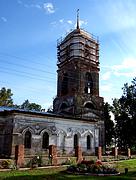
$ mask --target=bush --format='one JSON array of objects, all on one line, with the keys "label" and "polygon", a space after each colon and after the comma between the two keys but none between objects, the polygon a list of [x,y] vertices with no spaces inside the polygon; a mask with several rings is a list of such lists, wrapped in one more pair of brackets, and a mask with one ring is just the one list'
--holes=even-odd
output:
[{"label": "bush", "polygon": [[63,161],[62,165],[71,165],[71,160],[69,158],[64,162]]},{"label": "bush", "polygon": [[66,158],[68,159],[60,165],[72,165],[76,164],[75,159]]},{"label": "bush", "polygon": [[93,161],[82,161],[81,163],[74,166],[75,165],[68,167],[67,171],[69,172],[76,173],[90,173],[94,174],[92,173],[99,174],[116,174],[118,173],[116,169],[112,167],[111,167],[108,165],[104,165],[101,161],[97,161],[93,163]]},{"label": "bush", "polygon": [[39,155],[35,156],[28,162],[27,167],[33,168],[37,167],[41,167],[42,165],[42,156],[37,156]]},{"label": "bush", "polygon": [[7,169],[12,168],[13,164],[11,160],[3,160],[1,164],[2,168]]},{"label": "bush", "polygon": [[83,164],[89,165],[90,164],[91,165],[92,163],[93,165],[95,161],[93,160],[90,161],[84,160],[80,163]]}]

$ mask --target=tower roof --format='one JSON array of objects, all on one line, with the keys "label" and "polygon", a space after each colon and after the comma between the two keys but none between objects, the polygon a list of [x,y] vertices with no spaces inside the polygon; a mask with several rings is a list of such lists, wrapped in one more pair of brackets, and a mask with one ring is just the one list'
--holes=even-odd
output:
[{"label": "tower roof", "polygon": [[80,37],[78,36],[82,37],[81,36],[85,38],[86,39],[90,39],[95,42],[98,42],[98,38],[92,34],[91,34],[84,30],[80,28],[79,12],[79,8],[77,11],[77,18],[76,29],[72,30],[71,29],[71,33],[70,31],[63,39],[61,36],[61,38],[57,40],[58,45],[61,45],[59,44],[63,43],[68,40],[75,36],[78,37],[76,36]]}]

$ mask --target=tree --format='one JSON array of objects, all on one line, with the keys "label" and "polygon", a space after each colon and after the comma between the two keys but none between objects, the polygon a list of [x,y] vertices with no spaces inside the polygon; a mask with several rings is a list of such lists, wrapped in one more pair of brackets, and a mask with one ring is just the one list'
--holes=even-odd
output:
[{"label": "tree", "polygon": [[119,99],[115,98],[114,100],[113,98],[113,107],[112,105],[111,109],[115,117],[119,115],[120,113],[121,115],[121,107]]},{"label": "tree", "polygon": [[22,109],[36,111],[41,111],[41,107],[42,109],[41,105],[34,103],[30,103],[29,100],[25,100],[23,104],[22,102],[22,105],[20,105],[21,110]]},{"label": "tree", "polygon": [[111,109],[110,105],[107,103],[105,103],[104,106],[104,112],[105,126],[105,142],[106,146],[110,146],[112,143],[112,139],[114,136],[114,123],[111,119],[110,113]]},{"label": "tree", "polygon": [[53,113],[53,106],[51,105],[47,110],[48,113]]},{"label": "tree", "polygon": [[116,125],[115,130],[116,128],[116,133],[118,144],[119,147],[121,148],[125,148],[125,149],[129,147],[132,148],[132,147],[136,147],[136,109],[136,79],[135,77],[129,86],[128,83],[124,84],[123,91],[123,95],[117,100],[118,99],[114,99],[113,104],[113,112],[115,115]]},{"label": "tree", "polygon": [[11,91],[11,89],[7,89],[4,87],[2,87],[0,91],[0,106],[11,106],[9,107],[13,106],[13,101],[12,97],[13,95]]}]

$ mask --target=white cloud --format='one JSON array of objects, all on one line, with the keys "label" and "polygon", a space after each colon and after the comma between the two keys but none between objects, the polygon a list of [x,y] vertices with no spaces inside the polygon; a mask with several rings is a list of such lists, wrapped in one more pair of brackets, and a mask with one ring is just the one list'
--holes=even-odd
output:
[{"label": "white cloud", "polygon": [[74,23],[70,20],[68,20],[67,22],[68,24],[72,24]]},{"label": "white cloud", "polygon": [[104,92],[110,92],[111,91],[112,85],[110,84],[104,84],[106,85],[101,85],[100,90]]},{"label": "white cloud", "polygon": [[[65,19],[60,19],[55,21],[54,21],[50,23],[53,27],[61,29],[63,29],[63,33],[64,32],[68,33],[72,31],[71,30],[75,27],[76,29],[76,24],[74,24],[72,20],[68,19],[69,20]],[[84,25],[82,24],[86,25],[87,23],[87,21],[81,20],[80,22],[80,26]]]},{"label": "white cloud", "polygon": [[112,72],[107,71],[109,72],[104,73],[102,76],[102,80],[106,80],[110,79],[111,73]]},{"label": "white cloud", "polygon": [[129,69],[133,69],[132,70],[136,68],[136,59],[132,57],[133,58],[125,58],[122,63],[123,64],[115,65],[113,66],[112,69],[117,70]]},{"label": "white cloud", "polygon": [[52,3],[45,3],[44,2],[43,7],[47,13],[51,14],[55,12],[55,11],[54,7]]},{"label": "white cloud", "polygon": [[136,58],[132,57],[128,57],[130,58],[126,58],[121,62],[123,63],[111,66],[108,65],[104,66],[101,67],[108,69],[108,73],[107,71],[106,73],[102,75],[102,80],[107,80],[110,75],[111,77],[111,73],[112,74],[119,77],[120,76],[128,77],[133,78],[136,76]]},{"label": "white cloud", "polygon": [[17,0],[18,5],[19,4],[23,4],[21,0]]},{"label": "white cloud", "polygon": [[123,76],[128,77],[132,77],[132,78],[136,76],[136,72],[132,71],[134,72],[114,72],[114,75],[119,76],[117,77]]},{"label": "white cloud", "polygon": [[64,22],[64,19],[60,19],[59,22],[62,23]]},{"label": "white cloud", "polygon": [[88,22],[83,20],[79,20],[79,24],[80,26],[85,25],[87,25]]},{"label": "white cloud", "polygon": [[58,22],[54,21],[50,23],[51,25],[56,26],[57,26],[57,23]]},{"label": "white cloud", "polygon": [[26,8],[33,8],[42,9],[42,6],[38,4],[30,4],[24,3],[20,0],[17,0],[17,3],[25,7]]},{"label": "white cloud", "polygon": [[3,17],[1,17],[1,20],[6,23],[7,22],[7,18]]},{"label": "white cloud", "polygon": [[[99,19],[99,22],[97,23],[100,23],[99,26],[103,25],[103,32],[111,32],[122,31],[122,30],[131,28],[135,26],[136,24],[136,14],[135,7],[136,9],[136,4],[134,0],[122,1],[124,0],[117,0],[115,1],[109,0],[107,1],[102,1],[95,6],[94,8],[94,12],[97,12],[97,15]],[[101,30],[102,32],[102,27]],[[106,16],[105,14],[106,12]]]},{"label": "white cloud", "polygon": [[43,8],[38,4],[32,4],[31,7],[35,7],[35,8],[39,9]]},{"label": "white cloud", "polygon": [[136,59],[134,58],[125,58],[122,63],[118,65],[114,65],[112,68],[114,75],[119,76],[132,77],[132,79],[135,75],[136,77]]},{"label": "white cloud", "polygon": [[[83,27],[81,26],[86,25],[89,23],[85,20],[79,20],[79,27]],[[76,22],[75,27],[76,29],[77,24]]]},{"label": "white cloud", "polygon": [[73,24],[72,20],[71,20],[59,19],[61,20],[54,21],[50,23],[53,27],[63,29],[63,32],[68,32],[66,33],[70,32],[72,27],[71,27]]}]

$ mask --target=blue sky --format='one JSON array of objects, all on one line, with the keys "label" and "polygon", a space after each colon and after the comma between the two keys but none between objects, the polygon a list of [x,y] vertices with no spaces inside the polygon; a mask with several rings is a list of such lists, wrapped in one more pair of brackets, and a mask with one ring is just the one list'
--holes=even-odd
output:
[{"label": "blue sky", "polygon": [[61,36],[63,37],[72,29],[74,29],[76,20],[76,10],[80,8],[80,27],[91,33],[92,33],[99,37],[100,43],[100,95],[104,97],[105,101],[112,102],[111,99],[116,97],[120,97],[122,93],[121,89],[126,82],[130,83],[132,79],[136,76],[136,0],[86,0],[82,1],[76,0],[46,0],[0,0],[0,78],[0,88],[2,87],[11,88],[14,95],[13,98],[15,103],[22,104],[27,99],[31,101],[42,105],[42,107],[47,109],[52,104],[52,100],[56,93],[56,84],[57,78],[56,71],[57,69],[56,64],[57,60],[56,53],[56,47],[57,41]]}]

